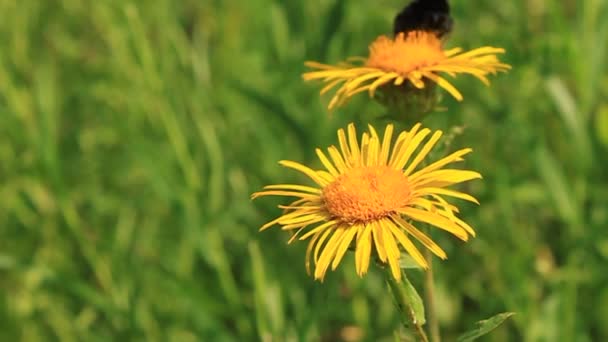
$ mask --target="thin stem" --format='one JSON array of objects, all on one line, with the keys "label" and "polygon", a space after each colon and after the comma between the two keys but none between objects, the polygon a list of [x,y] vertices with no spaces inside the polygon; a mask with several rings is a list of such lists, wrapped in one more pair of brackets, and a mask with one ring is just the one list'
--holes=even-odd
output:
[{"label": "thin stem", "polygon": [[[428,338],[424,330],[421,325],[417,323],[418,324],[414,324],[414,327],[417,335],[420,340],[424,342],[429,342]],[[410,306],[410,316],[413,321],[414,319],[414,315],[413,311]]]},{"label": "thin stem", "polygon": [[433,261],[433,257],[432,253],[429,249],[425,249],[425,258],[428,264],[428,268],[425,273],[425,279],[424,283],[425,291],[425,298],[428,320],[430,336],[431,336],[431,341],[436,342],[440,342],[441,340],[439,327],[439,323],[437,317],[434,292],[435,290],[432,261]]}]

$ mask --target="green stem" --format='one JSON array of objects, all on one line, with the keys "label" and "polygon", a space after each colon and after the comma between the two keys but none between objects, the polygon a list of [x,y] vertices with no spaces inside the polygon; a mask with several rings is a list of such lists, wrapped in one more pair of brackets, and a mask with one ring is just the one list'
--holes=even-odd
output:
[{"label": "green stem", "polygon": [[439,323],[437,317],[435,301],[435,294],[434,296],[435,289],[432,263],[433,259],[432,253],[429,249],[425,249],[425,258],[428,264],[428,268],[425,273],[425,280],[424,284],[425,288],[425,298],[428,318],[430,337],[431,335],[431,341],[436,342],[440,342],[441,340],[439,327]]},{"label": "green stem", "polygon": [[[415,291],[409,282],[404,271],[402,269],[402,282],[398,282],[391,273],[390,268],[384,267],[386,279],[396,304],[400,312],[400,316],[403,323],[406,328],[413,328],[415,334],[418,340],[424,342],[429,342],[425,332],[422,326],[425,323],[416,317],[421,314],[416,312],[424,309],[422,308],[418,308],[415,302],[416,300],[420,301],[419,297],[415,293],[416,298],[412,298],[412,290]],[[424,313],[422,313],[422,319],[424,319]],[[406,288],[410,285],[410,289]]]}]

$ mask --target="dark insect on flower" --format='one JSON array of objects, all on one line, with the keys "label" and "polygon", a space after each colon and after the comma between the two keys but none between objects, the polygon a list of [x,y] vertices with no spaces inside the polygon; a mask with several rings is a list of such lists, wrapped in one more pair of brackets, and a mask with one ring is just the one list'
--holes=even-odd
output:
[{"label": "dark insect on flower", "polygon": [[453,21],[450,15],[450,8],[447,0],[414,0],[403,9],[396,17],[394,21],[394,32],[395,36],[402,32],[406,34],[411,31],[424,31],[433,32],[438,38],[442,38],[452,30],[453,25]]}]

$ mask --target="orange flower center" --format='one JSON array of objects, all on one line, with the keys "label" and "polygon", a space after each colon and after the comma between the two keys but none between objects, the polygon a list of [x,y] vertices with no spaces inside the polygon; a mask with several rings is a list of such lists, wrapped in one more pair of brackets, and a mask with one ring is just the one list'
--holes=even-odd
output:
[{"label": "orange flower center", "polygon": [[421,31],[416,31],[408,33],[407,38],[402,32],[393,40],[384,35],[379,37],[369,46],[370,54],[365,66],[381,69],[388,72],[396,72],[403,76],[411,72],[419,69],[437,64],[446,58],[439,39],[433,33]]},{"label": "orange flower center", "polygon": [[330,214],[344,222],[352,224],[357,222],[365,223],[391,215],[398,209],[406,206],[410,199],[411,189],[407,178],[401,171],[385,166],[366,166],[352,169],[338,177],[323,189],[322,197]]}]

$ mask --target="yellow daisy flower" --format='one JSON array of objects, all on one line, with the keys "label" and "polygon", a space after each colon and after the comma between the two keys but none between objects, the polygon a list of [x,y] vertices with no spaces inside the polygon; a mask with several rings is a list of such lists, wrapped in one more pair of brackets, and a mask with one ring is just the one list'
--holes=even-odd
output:
[{"label": "yellow daisy flower", "polygon": [[349,248],[355,249],[356,271],[359,276],[363,276],[369,267],[372,250],[381,262],[388,264],[395,279],[400,280],[401,276],[399,261],[402,247],[423,269],[428,267],[426,260],[413,242],[413,238],[444,260],[447,254],[426,235],[414,226],[413,221],[427,223],[448,232],[465,241],[476,232],[456,215],[459,209],[442,198],[446,195],[478,203],[475,198],[467,194],[445,188],[451,185],[479,178],[480,174],[472,171],[443,168],[448,164],[463,160],[462,156],[472,152],[470,148],[462,149],[415,171],[442,135],[441,131],[433,132],[417,124],[409,131],[400,132],[391,149],[394,125],[387,125],[383,138],[379,137],[372,125],[358,142],[354,124],[349,124],[347,133],[342,129],[338,131],[339,147],[329,146],[327,155],[319,149],[315,151],[326,170],[315,170],[293,161],[280,161],[281,165],[299,171],[316,183],[315,187],[292,184],[270,185],[252,195],[253,199],[263,196],[284,196],[297,198],[293,203],[278,207],[284,209],[283,215],[263,225],[261,231],[275,225],[281,225],[283,230],[295,232],[289,241],[309,239],[306,258],[306,268],[310,275],[311,256],[315,266],[314,278],[322,280],[330,266],[334,271]]},{"label": "yellow daisy flower", "polygon": [[510,66],[499,61],[496,55],[505,52],[503,48],[487,47],[482,47],[463,53],[461,47],[448,50],[443,49],[441,40],[434,33],[423,31],[412,31],[407,35],[400,33],[393,39],[386,36],[380,36],[370,45],[368,58],[354,57],[349,60],[354,62],[359,61],[358,65],[348,62],[343,62],[336,66],[309,61],[304,64],[317,71],[303,73],[303,80],[321,80],[327,84],[321,91],[321,95],[340,85],[329,105],[330,110],[345,103],[352,96],[360,92],[368,91],[371,98],[379,87],[390,84],[401,87],[407,80],[416,90],[425,88],[426,80],[431,81],[443,88],[459,101],[463,99],[462,94],[449,82],[437,73],[444,73],[453,77],[461,73],[472,75],[488,86],[489,82],[486,75],[508,70]]}]

